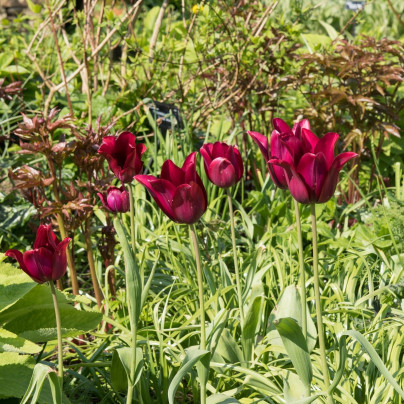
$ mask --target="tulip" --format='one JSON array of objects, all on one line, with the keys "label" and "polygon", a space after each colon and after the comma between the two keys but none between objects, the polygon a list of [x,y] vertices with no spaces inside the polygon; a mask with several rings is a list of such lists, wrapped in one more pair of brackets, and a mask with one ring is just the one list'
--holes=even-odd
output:
[{"label": "tulip", "polygon": [[268,141],[266,137],[256,132],[249,132],[250,136],[254,139],[263,154],[274,182],[280,188],[288,187],[292,195],[298,202],[306,204],[317,203],[325,203],[333,196],[338,182],[339,172],[348,161],[357,156],[356,153],[349,152],[343,153],[335,157],[334,152],[335,145],[339,137],[337,133],[329,132],[320,139],[310,130],[310,124],[306,119],[295,124],[292,129],[281,119],[275,118],[273,122],[275,129],[272,133],[270,141],[270,152],[268,148]]},{"label": "tulip", "polygon": [[215,142],[214,144],[204,144],[200,150],[200,152],[204,160],[204,165],[206,173],[210,181],[219,187],[224,188],[229,188],[239,181],[242,177],[244,168],[241,156],[237,148],[236,147],[219,142]]},{"label": "tulip", "polygon": [[13,249],[6,251],[5,255],[13,258],[17,260],[22,270],[27,274],[35,281],[39,283],[43,283],[47,281],[55,281],[59,279],[65,274],[67,265],[66,250],[71,239],[67,237],[61,243],[52,230],[50,225],[41,225],[38,230],[34,244],[33,249],[23,253]]},{"label": "tulip", "polygon": [[310,125],[307,119],[302,120],[294,125],[292,129],[280,118],[276,118],[272,121],[275,128],[271,135],[269,148],[267,137],[257,132],[248,132],[258,146],[266,162],[272,179],[277,187],[284,189],[288,187],[287,179],[283,168],[275,164],[268,163],[272,159],[277,159],[291,163],[295,162],[299,159],[303,152],[302,147],[302,143],[307,144],[306,140],[302,140],[302,130],[306,129],[310,130]]},{"label": "tulip", "polygon": [[323,203],[327,202],[334,194],[339,178],[339,173],[344,165],[350,160],[358,155],[352,152],[346,152],[334,157],[334,148],[339,136],[337,133],[328,133],[319,139],[311,132],[306,129],[302,129],[302,138],[310,139],[310,145],[303,149],[304,153],[293,162],[286,161],[274,158],[269,160],[269,164],[276,164],[284,169],[289,189],[293,197],[299,202],[304,204]]},{"label": "tulip", "polygon": [[141,158],[146,149],[145,144],[135,144],[135,135],[129,132],[123,132],[116,138],[113,136],[108,136],[104,137],[101,145],[98,151],[101,154],[107,159],[110,168],[114,174],[121,182],[126,183],[131,182],[134,176],[141,172],[143,165]]},{"label": "tulip", "polygon": [[170,160],[166,160],[162,167],[160,178],[149,175],[138,175],[134,178],[147,188],[161,210],[172,220],[179,223],[190,224],[196,223],[207,209],[207,195],[203,184],[199,176],[196,171],[196,152],[192,152],[186,159],[181,169]]},{"label": "tulip", "polygon": [[123,184],[120,188],[114,187],[109,187],[106,194],[97,193],[105,209],[113,213],[119,212],[124,213],[129,211],[129,207],[130,203],[129,198],[129,194],[126,190]]}]

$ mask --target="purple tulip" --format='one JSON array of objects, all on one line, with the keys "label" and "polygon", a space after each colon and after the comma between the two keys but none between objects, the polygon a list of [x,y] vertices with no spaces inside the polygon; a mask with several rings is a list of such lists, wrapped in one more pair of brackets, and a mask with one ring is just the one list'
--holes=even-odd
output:
[{"label": "purple tulip", "polygon": [[104,155],[108,162],[110,168],[116,177],[124,183],[132,182],[134,176],[141,172],[143,165],[141,158],[146,149],[145,144],[135,144],[135,135],[129,132],[123,132],[116,138],[113,136],[108,136],[104,137],[101,145],[98,151],[100,154]]},{"label": "purple tulip", "polygon": [[66,238],[60,242],[52,230],[50,225],[41,225],[38,230],[34,244],[33,249],[23,253],[13,249],[6,251],[5,255],[13,258],[17,260],[22,270],[27,274],[35,281],[39,283],[43,283],[47,281],[55,281],[59,279],[65,274],[67,266],[66,250],[71,238]]},{"label": "purple tulip", "polygon": [[303,153],[302,144],[307,145],[308,140],[303,138],[303,129],[310,129],[310,125],[307,119],[302,120],[294,125],[292,130],[281,118],[274,118],[273,123],[275,129],[271,135],[269,148],[267,137],[257,132],[248,132],[258,146],[267,164],[271,176],[276,186],[283,189],[287,188],[288,184],[284,169],[280,166],[269,163],[270,159],[278,159],[290,163],[296,163]]},{"label": "purple tulip", "polygon": [[198,221],[207,208],[207,195],[203,184],[199,176],[196,171],[196,152],[192,152],[186,159],[181,169],[170,160],[166,160],[162,167],[160,178],[149,175],[138,175],[134,178],[147,188],[157,204],[168,217],[175,222],[187,224],[192,224]]},{"label": "purple tulip", "polygon": [[280,119],[274,119],[275,130],[271,138],[271,151],[268,165],[282,170],[288,187],[293,197],[299,202],[304,204],[325,203],[333,196],[337,185],[340,171],[348,161],[358,155],[352,152],[345,152],[335,157],[334,152],[335,145],[339,137],[337,133],[329,132],[320,139],[310,131],[308,120],[298,122],[291,131],[286,123]]},{"label": "purple tulip", "polygon": [[242,177],[244,169],[241,155],[236,147],[220,142],[216,142],[214,143],[204,144],[200,150],[200,152],[204,160],[204,165],[206,173],[210,181],[219,187],[224,188],[230,187],[237,183]]},{"label": "purple tulip", "polygon": [[129,198],[129,194],[125,188],[123,184],[120,188],[114,187],[109,187],[106,194],[97,193],[105,209],[113,213],[119,212],[123,213],[128,212],[130,205]]}]

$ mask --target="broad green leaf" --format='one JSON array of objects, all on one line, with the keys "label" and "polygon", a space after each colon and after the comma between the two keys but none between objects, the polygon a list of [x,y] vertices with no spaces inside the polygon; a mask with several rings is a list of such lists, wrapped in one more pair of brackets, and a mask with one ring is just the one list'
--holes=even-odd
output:
[{"label": "broad green leaf", "polygon": [[170,404],[174,404],[175,394],[179,385],[181,381],[191,368],[199,361],[206,356],[210,355],[210,352],[206,350],[202,350],[196,347],[191,347],[186,351],[186,355],[182,364],[180,368],[172,380],[169,387],[168,392],[168,399]]},{"label": "broad green leaf", "polygon": [[307,398],[307,390],[306,386],[302,383],[301,379],[294,373],[288,371],[286,376],[283,380],[284,384],[284,396],[287,404],[309,404],[317,399],[321,394],[317,394]]},{"label": "broad green leaf", "polygon": [[232,336],[227,328],[224,328],[217,342],[216,351],[226,362],[235,364],[236,363],[241,363],[243,360],[243,354],[240,348]]},{"label": "broad green leaf", "polygon": [[[16,334],[20,337],[28,339],[34,342],[43,342],[53,340],[57,338],[56,325],[54,310],[50,287],[45,284],[41,285],[37,285],[22,297],[18,302],[0,313],[0,324],[3,324],[3,328]],[[61,317],[62,333],[63,337],[72,337],[82,333],[90,331],[96,328],[101,320],[102,316],[99,312],[92,311],[76,310],[63,293],[56,291],[58,299]]]},{"label": "broad green leaf", "polygon": [[20,269],[10,264],[6,263],[0,263],[0,312],[6,309],[12,305],[16,302],[37,285],[31,278],[27,275]]},{"label": "broad green leaf", "polygon": [[[30,403],[33,404],[37,403],[40,394],[44,383],[48,375],[49,376],[49,380],[52,386],[52,394],[54,403],[58,404],[62,403],[61,391],[58,379],[55,370],[47,365],[40,363],[35,365],[31,379],[26,392],[22,399],[21,404],[27,404],[31,397]],[[57,386],[53,386],[56,381]],[[53,374],[53,377],[50,375]]]},{"label": "broad green leaf", "polygon": [[[28,385],[29,385],[35,363],[34,359],[28,355],[21,355],[17,353],[0,353],[0,397],[23,397]],[[39,397],[38,403],[50,404],[54,403],[49,385],[48,383],[45,383]],[[62,401],[65,403],[70,403],[65,396]]]},{"label": "broad green leaf", "polygon": [[[128,347],[122,347],[114,351],[113,356],[111,368],[111,381],[114,387],[118,391],[126,391],[128,386],[128,380],[130,380],[130,376],[133,353],[132,349]],[[136,348],[136,362],[135,379],[133,383],[134,387],[137,384],[141,376],[143,369],[143,353],[141,348]]]},{"label": "broad green leaf", "polygon": [[401,397],[404,401],[404,392],[386,367],[381,359],[373,347],[368,341],[362,334],[355,330],[348,330],[343,333],[343,335],[350,336],[354,338],[361,344],[363,349],[367,352],[371,359],[373,363],[379,370],[382,374],[393,387]]},{"label": "broad green leaf", "polygon": [[0,352],[13,352],[22,353],[33,354],[37,353],[41,351],[41,347],[23,338],[22,338],[11,332],[0,327]]},{"label": "broad green leaf", "polygon": [[143,285],[141,285],[141,279],[140,274],[133,251],[128,242],[129,237],[126,231],[123,227],[119,218],[115,218],[114,223],[118,238],[122,248],[124,255],[126,282],[126,288],[130,314],[131,324],[132,327],[136,325],[140,316],[142,300],[142,293]]},{"label": "broad green leaf", "polygon": [[209,396],[206,400],[206,404],[235,404],[240,403],[239,401],[233,398],[223,394],[216,394]]},{"label": "broad green leaf", "polygon": [[282,339],[285,348],[294,366],[296,371],[306,388],[310,388],[312,377],[312,370],[310,358],[306,342],[303,335],[300,327],[294,319],[290,318],[283,318],[276,321],[275,325]]},{"label": "broad green leaf", "polygon": [[[300,293],[299,292],[295,285],[291,285],[286,287],[281,296],[276,306],[271,313],[269,318],[270,326],[270,331],[268,334],[268,338],[273,345],[282,345],[281,339],[274,325],[274,321],[283,318],[293,318],[301,327],[302,323],[302,313]],[[309,307],[306,304],[308,341],[307,342],[309,353],[313,350],[316,344],[317,336],[317,331],[314,323],[310,315]]]}]

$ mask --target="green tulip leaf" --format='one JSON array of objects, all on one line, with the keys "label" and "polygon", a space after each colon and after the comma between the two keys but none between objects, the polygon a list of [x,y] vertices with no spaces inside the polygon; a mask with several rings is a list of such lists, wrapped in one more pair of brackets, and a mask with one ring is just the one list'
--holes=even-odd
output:
[{"label": "green tulip leaf", "polygon": [[182,364],[176,375],[175,375],[170,384],[168,391],[168,399],[170,404],[174,404],[175,394],[179,385],[181,381],[191,368],[195,365],[205,357],[210,356],[210,352],[206,350],[202,350],[196,347],[191,347],[186,351],[186,355]]},{"label": "green tulip leaf", "polygon": [[275,326],[281,337],[285,348],[293,365],[303,384],[309,389],[311,384],[312,376],[312,370],[310,358],[306,342],[300,327],[294,319],[290,318],[283,318],[275,322]]}]

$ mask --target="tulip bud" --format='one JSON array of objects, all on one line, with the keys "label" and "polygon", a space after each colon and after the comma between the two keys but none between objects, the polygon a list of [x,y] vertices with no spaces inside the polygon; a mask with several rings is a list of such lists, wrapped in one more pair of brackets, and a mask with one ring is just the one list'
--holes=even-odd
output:
[{"label": "tulip bud", "polygon": [[50,225],[41,225],[38,230],[34,244],[34,249],[22,253],[17,250],[9,250],[4,254],[17,260],[22,270],[27,274],[35,281],[39,283],[43,283],[47,281],[55,281],[59,279],[65,274],[67,266],[67,260],[66,253],[67,247],[71,239],[66,237],[61,243],[53,232]]},{"label": "tulip bud", "polygon": [[199,150],[204,160],[204,165],[206,173],[210,181],[221,188],[227,188],[232,186],[238,182],[242,177],[244,169],[241,156],[237,148],[225,143],[217,142],[213,144],[206,144]]},{"label": "tulip bud", "polygon": [[105,209],[106,209],[110,212],[114,213],[119,212],[123,213],[128,212],[130,205],[129,194],[123,185],[119,188],[115,187],[109,187],[106,194],[97,193]]}]

